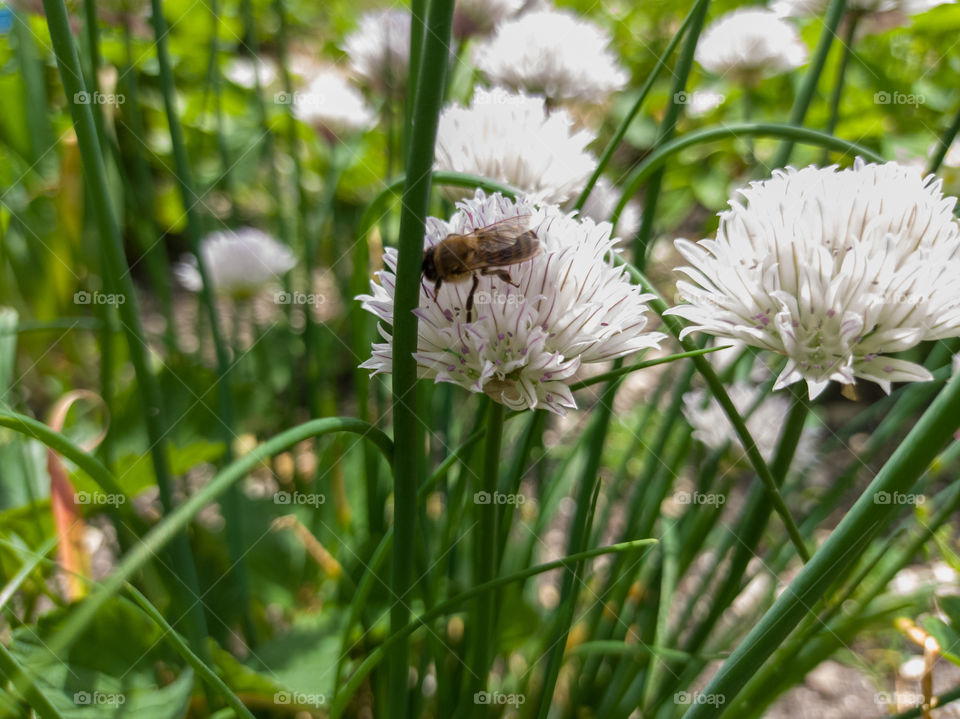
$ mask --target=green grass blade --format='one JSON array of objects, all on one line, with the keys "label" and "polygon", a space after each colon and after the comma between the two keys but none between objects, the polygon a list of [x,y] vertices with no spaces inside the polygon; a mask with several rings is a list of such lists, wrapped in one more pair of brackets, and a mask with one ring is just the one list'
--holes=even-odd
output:
[{"label": "green grass blade", "polygon": [[[425,464],[422,425],[417,410],[417,365],[413,355],[418,345],[418,318],[412,313],[419,303],[420,277],[425,223],[428,212],[435,141],[443,97],[451,36],[454,0],[434,0],[430,5],[419,77],[416,82],[418,89],[413,110],[413,124],[406,167],[399,235],[393,334],[393,366],[392,370],[394,438],[397,449],[394,466],[394,548],[403,547],[404,551],[393,551],[390,584],[395,597],[406,598],[392,603],[390,625],[395,632],[408,623],[409,618],[408,595],[412,578],[412,555],[406,549],[415,545],[416,497],[420,474]],[[406,641],[401,641],[393,648],[388,672],[389,700],[393,715],[403,718],[407,715],[408,649]]]}]

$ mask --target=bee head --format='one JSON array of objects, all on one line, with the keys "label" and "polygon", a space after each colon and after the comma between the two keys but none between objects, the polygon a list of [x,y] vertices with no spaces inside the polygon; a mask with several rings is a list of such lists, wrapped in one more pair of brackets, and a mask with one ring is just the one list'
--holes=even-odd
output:
[{"label": "bee head", "polygon": [[437,277],[437,272],[434,259],[434,247],[429,247],[424,252],[421,271],[424,277],[429,281],[436,281]]}]

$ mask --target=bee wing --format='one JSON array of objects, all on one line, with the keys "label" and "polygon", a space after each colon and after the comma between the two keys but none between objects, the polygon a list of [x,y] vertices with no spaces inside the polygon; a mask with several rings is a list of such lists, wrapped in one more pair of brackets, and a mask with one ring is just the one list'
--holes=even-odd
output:
[{"label": "bee wing", "polygon": [[531,215],[522,215],[504,219],[487,226],[474,230],[471,234],[477,239],[480,246],[494,251],[511,247],[515,244],[516,240],[528,230],[530,222]]}]

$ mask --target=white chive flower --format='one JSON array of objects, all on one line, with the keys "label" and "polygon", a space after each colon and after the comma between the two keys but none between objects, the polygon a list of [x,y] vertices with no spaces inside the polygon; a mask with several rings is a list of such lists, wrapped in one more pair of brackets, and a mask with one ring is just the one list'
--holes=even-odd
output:
[{"label": "white chive flower", "polygon": [[550,101],[577,100],[588,102],[602,102],[610,93],[622,90],[629,78],[610,46],[610,38],[603,29],[567,10],[543,9],[528,12],[501,24],[493,37],[477,45],[474,51],[474,62],[491,83],[546,96]]},{"label": "white chive flower", "polygon": [[721,213],[716,239],[693,243],[679,238],[675,245],[690,265],[678,269],[691,281],[678,281],[678,293],[687,303],[669,310],[694,324],[683,332],[703,331],[783,354],[789,359],[776,384],[776,389],[805,379],[812,399],[832,380],[851,385],[857,377],[878,383],[888,393],[892,382],[931,380],[932,374],[920,365],[887,356],[914,347],[918,342],[960,336],[960,228],[953,214],[956,198],[945,198],[941,191],[942,181],[894,163],[867,164],[858,158],[852,168],[838,171],[836,167],[776,170],[772,178],[739,190],[746,204],[731,201],[729,210]]},{"label": "white chive flower", "polygon": [[[589,218],[597,222],[609,221],[622,195],[622,189],[615,186],[605,177],[601,176],[596,182],[581,211],[582,216]],[[631,200],[625,206],[615,226],[615,235],[623,238],[632,239],[639,229],[641,218],[641,209],[635,201]]]},{"label": "white chive flower", "polygon": [[[746,426],[764,460],[769,463],[772,459],[777,448],[784,419],[790,408],[790,398],[781,394],[772,394],[761,400],[764,388],[752,382],[738,381],[725,388],[739,415],[746,417]],[[683,398],[683,414],[693,430],[693,437],[709,448],[718,450],[730,443],[743,450],[743,445],[727,415],[717,400],[701,388],[686,393]],[[816,453],[817,431],[804,427],[792,462],[796,466],[806,467],[813,463]]]},{"label": "white chive flower", "polygon": [[436,169],[476,174],[510,184],[538,200],[560,204],[570,199],[582,189],[596,165],[596,158],[585,148],[595,138],[589,131],[574,129],[571,117],[563,108],[549,112],[542,97],[514,94],[500,87],[489,91],[477,87],[469,108],[453,103],[445,108],[440,117],[436,145]]},{"label": "white chive flower", "polygon": [[343,48],[349,58],[351,67],[362,80],[373,89],[382,93],[399,92],[406,84],[409,64],[411,19],[409,11],[398,9],[367,12],[361,17],[358,28],[346,38]]},{"label": "white chive flower", "polygon": [[[954,0],[848,0],[845,7],[846,22],[853,15],[859,16],[858,34],[878,34],[894,28],[909,25],[913,16],[923,13],[942,4],[951,4]],[[829,4],[829,0],[778,0],[772,4],[771,9],[782,17],[804,17],[824,14]]]},{"label": "white chive flower", "polygon": [[365,101],[361,93],[336,71],[325,69],[317,72],[305,90],[295,94],[293,98],[295,116],[303,122],[316,128],[330,137],[345,133],[363,131],[374,123],[375,116]]},{"label": "white chive flower", "polygon": [[[202,240],[200,251],[214,292],[239,298],[252,296],[289,271],[297,263],[293,253],[284,245],[258,229],[247,227],[234,230],[212,232]],[[190,255],[175,267],[175,273],[182,286],[190,291],[199,292],[203,287],[195,256]]]},{"label": "white chive flower", "polygon": [[794,27],[775,13],[761,8],[743,8],[728,13],[712,24],[705,30],[696,49],[695,58],[704,69],[718,75],[731,76],[743,82],[754,84],[763,76],[786,72],[802,65],[807,61],[808,50]]},{"label": "white chive flower", "polygon": [[478,35],[487,35],[503,20],[517,13],[524,4],[524,0],[456,0],[453,21],[453,33],[455,37],[462,39]]},{"label": "white chive flower", "polygon": [[[435,300],[431,283],[421,281],[417,361],[421,377],[460,385],[471,391],[486,394],[512,409],[545,408],[561,415],[577,406],[568,385],[582,364],[616,359],[643,349],[658,347],[665,335],[646,331],[648,295],[630,283],[624,271],[613,266],[608,254],[616,249],[609,224],[579,219],[554,205],[539,206],[526,196],[514,201],[495,193],[488,197],[479,189],[473,198],[462,201],[450,221],[428,218],[424,248],[433,247],[452,233],[465,234],[508,218],[529,216],[529,226],[539,240],[541,252],[527,261],[506,267],[516,287],[494,276],[480,276],[471,323],[466,321],[465,306],[472,282],[444,283]],[[372,357],[360,365],[377,373],[391,372],[393,347],[390,327],[393,321],[397,251],[391,247],[384,252],[385,270],[378,273],[370,294],[357,297],[363,307],[381,319],[379,330],[385,342],[373,344]]]},{"label": "white chive flower", "polygon": [[230,59],[224,70],[224,77],[237,86],[252,90],[256,87],[258,78],[261,88],[271,86],[277,78],[278,72],[276,64],[267,57],[259,57],[254,60],[247,57],[236,57]]}]

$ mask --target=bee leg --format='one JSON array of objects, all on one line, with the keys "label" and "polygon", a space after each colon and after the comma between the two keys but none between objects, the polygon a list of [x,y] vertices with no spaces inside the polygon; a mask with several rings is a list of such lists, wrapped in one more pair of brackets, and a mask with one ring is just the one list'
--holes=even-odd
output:
[{"label": "bee leg", "polygon": [[434,299],[435,303],[439,305],[438,300],[438,296],[439,290],[442,284],[442,279],[437,279],[434,286]]},{"label": "bee leg", "polygon": [[513,281],[508,271],[502,269],[492,268],[484,268],[481,272],[481,274],[495,276],[505,283],[515,287],[519,287],[519,284]]},{"label": "bee leg", "polygon": [[473,280],[466,304],[466,311],[467,323],[472,322],[472,313],[474,302],[474,295],[479,282],[479,278],[477,274],[473,274]]}]

